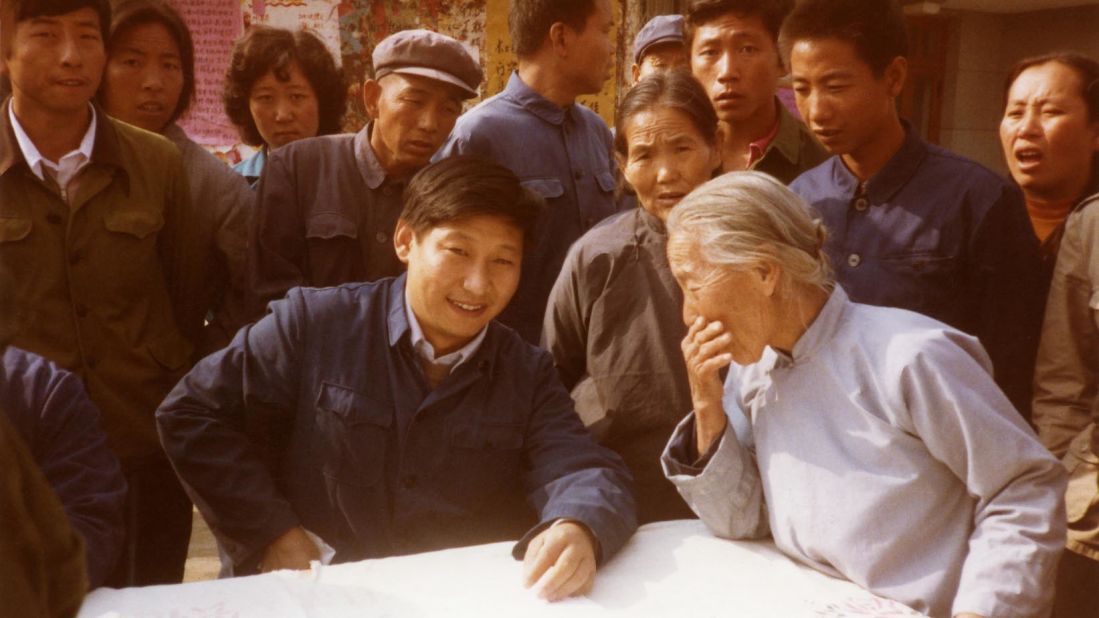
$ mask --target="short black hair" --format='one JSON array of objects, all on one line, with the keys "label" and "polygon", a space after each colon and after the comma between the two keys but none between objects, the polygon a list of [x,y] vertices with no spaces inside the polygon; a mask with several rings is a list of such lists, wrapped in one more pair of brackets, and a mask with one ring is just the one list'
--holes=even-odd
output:
[{"label": "short black hair", "polygon": [[719,17],[729,14],[741,16],[758,16],[761,20],[777,45],[779,34],[782,24],[793,8],[795,0],[695,0],[688,5],[685,16],[684,29],[685,38],[688,48],[692,45],[695,32],[698,28]]},{"label": "short black hair", "polygon": [[420,170],[409,183],[404,194],[404,205],[400,218],[418,235],[444,223],[485,215],[502,217],[514,223],[523,233],[525,251],[533,247],[532,238],[535,225],[545,205],[541,198],[522,186],[517,176],[510,170],[487,157],[479,155],[459,155],[443,159]]},{"label": "short black hair", "polygon": [[101,37],[105,45],[109,37],[109,30],[111,22],[111,5],[109,0],[1,0],[0,5],[5,6],[0,11],[13,18],[13,22],[9,24],[0,23],[0,27],[4,30],[0,35],[3,40],[3,55],[9,56],[14,33],[15,25],[26,20],[46,16],[51,17],[64,15],[85,8],[91,8],[98,14]]},{"label": "short black hair", "polygon": [[518,57],[531,56],[540,49],[554,23],[562,22],[577,32],[584,30],[587,20],[596,10],[596,0],[511,0],[508,20],[513,49]]},{"label": "short black hair", "polygon": [[326,135],[340,132],[342,119],[347,106],[347,88],[342,70],[338,67],[332,55],[317,36],[305,30],[290,30],[254,24],[235,44],[226,76],[223,97],[226,114],[238,128],[243,142],[255,146],[263,145],[264,141],[252,117],[249,105],[250,94],[255,83],[271,70],[279,80],[288,81],[291,64],[296,63],[311,86],[317,99],[319,120],[318,135]]},{"label": "short black hair", "polygon": [[1099,122],[1099,62],[1092,58],[1083,54],[1075,52],[1056,52],[1022,59],[1012,68],[1007,77],[1004,84],[1003,94],[1005,107],[1009,92],[1014,83],[1024,71],[1030,68],[1053,63],[1061,64],[1075,73],[1080,81],[1080,90],[1079,95],[1086,104],[1089,122]]},{"label": "short black hair", "polygon": [[787,19],[780,34],[780,49],[788,60],[790,50],[798,41],[831,38],[852,43],[859,58],[869,66],[876,76],[882,76],[885,70],[896,57],[906,57],[908,53],[907,32],[901,7],[895,0],[802,0]]},{"label": "short black hair", "polygon": [[616,153],[623,158],[628,154],[627,124],[631,117],[639,113],[659,108],[673,109],[684,114],[709,144],[715,144],[718,127],[718,117],[704,88],[686,68],[677,68],[672,70],[653,73],[642,79],[627,92],[620,104],[615,123],[617,129],[614,144]]},{"label": "short black hair", "polygon": [[[116,8],[110,28],[110,35],[107,45],[108,58],[115,50],[116,40],[131,28],[151,24],[161,24],[172,37],[179,50],[183,80],[183,86],[175,108],[169,120],[169,124],[181,117],[193,100],[195,89],[194,60],[194,45],[188,26],[180,15],[173,7],[163,0],[123,0]],[[102,80],[97,97],[102,104],[105,96],[106,80]]]}]

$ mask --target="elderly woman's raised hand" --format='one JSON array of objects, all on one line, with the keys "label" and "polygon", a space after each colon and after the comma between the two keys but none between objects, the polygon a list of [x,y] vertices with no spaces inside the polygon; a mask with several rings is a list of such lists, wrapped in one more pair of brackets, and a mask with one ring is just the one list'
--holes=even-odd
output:
[{"label": "elderly woman's raised hand", "polygon": [[723,386],[718,372],[734,360],[728,350],[731,340],[730,334],[726,332],[722,323],[717,321],[709,322],[699,315],[690,326],[687,334],[682,343],[682,349],[686,363],[696,424],[697,449],[700,455],[707,452],[713,443],[723,434],[727,421],[722,403]]}]

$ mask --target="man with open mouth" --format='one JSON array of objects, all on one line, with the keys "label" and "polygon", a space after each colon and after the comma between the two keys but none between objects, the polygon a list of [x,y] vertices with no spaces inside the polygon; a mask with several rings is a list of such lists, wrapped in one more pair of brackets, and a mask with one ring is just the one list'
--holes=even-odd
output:
[{"label": "man with open mouth", "polygon": [[458,156],[433,164],[412,178],[394,238],[395,253],[408,269],[400,277],[323,289],[295,287],[258,322],[241,330],[229,347],[203,360],[167,397],[157,415],[163,443],[184,483],[234,563],[234,573],[307,568],[327,545],[342,562],[519,538],[512,555],[524,560],[525,583],[549,601],[584,592],[591,586],[598,565],[619,550],[637,526],[630,476],[618,455],[594,443],[575,412],[571,398],[558,379],[549,353],[524,342],[516,332],[494,321],[516,290],[524,254],[542,205],[509,170],[478,156]]}]

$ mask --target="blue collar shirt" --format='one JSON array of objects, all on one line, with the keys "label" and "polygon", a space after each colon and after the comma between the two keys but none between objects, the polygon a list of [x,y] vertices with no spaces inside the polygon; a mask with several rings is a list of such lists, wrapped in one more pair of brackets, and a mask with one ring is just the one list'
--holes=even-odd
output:
[{"label": "blue collar shirt", "polygon": [[977,337],[993,359],[996,381],[1024,416],[1028,415],[1034,360],[1044,301],[1042,269],[1037,244],[1019,190],[1003,178],[965,158],[923,141],[906,126],[907,139],[885,167],[866,182],[860,182],[837,155],[798,177],[790,186],[821,215],[830,236],[825,248],[839,282],[856,302],[918,311]]},{"label": "blue collar shirt", "polygon": [[629,473],[616,455],[595,443],[577,416],[570,396],[558,380],[549,354],[522,341],[512,329],[490,322],[478,347],[435,388],[429,387],[413,347],[403,276],[328,288],[293,288],[284,299],[272,303],[266,317],[240,331],[227,348],[204,359],[181,381],[163,403],[157,416],[164,449],[241,574],[250,571],[271,541],[297,525],[315,533],[335,549],[336,563],[519,538],[514,554],[521,557],[531,537],[560,518],[582,521],[598,540],[603,560],[616,553],[637,526]]}]

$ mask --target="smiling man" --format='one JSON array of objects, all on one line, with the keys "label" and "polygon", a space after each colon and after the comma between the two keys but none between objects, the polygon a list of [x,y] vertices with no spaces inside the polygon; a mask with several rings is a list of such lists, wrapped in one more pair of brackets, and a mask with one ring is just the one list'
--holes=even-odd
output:
[{"label": "smiling man", "polygon": [[[460,156],[431,165],[412,179],[393,243],[407,269],[400,277],[323,289],[294,289],[259,322],[242,330],[228,348],[202,361],[166,399],[158,414],[162,440],[178,472],[235,563],[235,572],[305,567],[320,556],[318,538],[334,549],[337,563],[522,537],[512,554],[525,559],[525,580],[546,598],[558,599],[589,588],[598,563],[614,554],[637,527],[629,476],[618,456],[594,443],[578,419],[567,391],[559,383],[549,354],[522,341],[515,332],[493,321],[516,291],[525,247],[542,205],[508,170],[477,156]],[[268,428],[262,439],[255,438],[259,425]]]},{"label": "smiling man", "polygon": [[213,223],[206,208],[193,209],[179,152],[169,141],[115,120],[92,102],[106,63],[104,39],[112,17],[108,0],[4,0],[0,8],[5,73],[10,80],[13,95],[0,106],[0,260],[11,270],[15,283],[11,293],[25,322],[12,343],[79,376],[102,415],[110,448],[120,460],[130,488],[127,507],[127,547],[111,585],[170,583],[182,580],[193,510],[159,446],[152,414],[167,392],[187,370],[211,305],[208,282],[213,278]]},{"label": "smiling man", "polygon": [[597,113],[575,101],[579,95],[598,93],[611,75],[613,46],[610,39],[615,17],[610,0],[511,0],[508,25],[519,64],[503,92],[491,97],[463,116],[437,158],[461,153],[485,155],[514,171],[525,186],[544,197],[548,208],[532,243],[530,259],[526,261],[520,288],[500,321],[516,329],[529,342],[538,343],[547,300],[570,245],[595,224],[616,211],[611,132]]},{"label": "smiling man", "polygon": [[400,273],[403,268],[393,250],[392,235],[402,204],[402,193],[410,177],[427,164],[449,134],[461,112],[464,100],[475,96],[483,75],[480,65],[457,40],[426,30],[411,30],[395,33],[378,44],[373,53],[375,76],[363,85],[363,100],[372,121],[356,134],[317,137],[293,142],[270,154],[259,185],[251,246],[252,313],[258,317],[265,303],[282,297],[289,288],[299,285],[328,286],[349,282],[371,281]]},{"label": "smiling man", "polygon": [[780,26],[793,5],[792,0],[696,0],[689,5],[686,20],[686,31],[691,71],[706,89],[717,113],[723,137],[722,171],[751,169],[767,173],[786,184],[826,159],[827,154],[802,123],[789,113],[776,96],[780,78],[786,73],[777,42]]},{"label": "smiling man", "polygon": [[782,31],[782,45],[789,57],[798,107],[814,133],[835,157],[798,178],[790,187],[820,212],[831,236],[826,249],[842,285],[856,302],[903,308],[923,313],[979,338],[993,362],[996,381],[1024,416],[1029,416],[1033,367],[1045,295],[1037,244],[1019,190],[998,175],[963,157],[924,142],[898,115],[895,102],[905,83],[907,42],[902,10],[893,0],[806,0],[790,15]]}]

